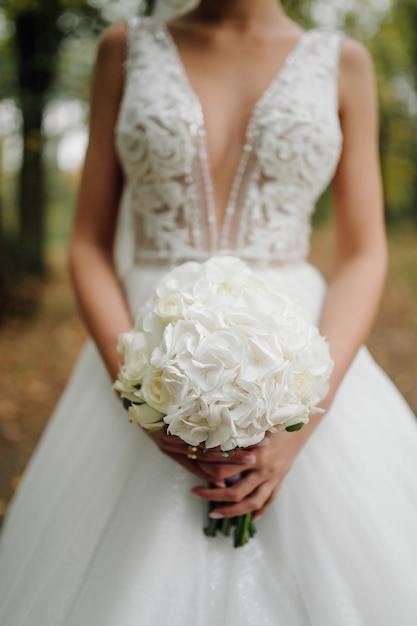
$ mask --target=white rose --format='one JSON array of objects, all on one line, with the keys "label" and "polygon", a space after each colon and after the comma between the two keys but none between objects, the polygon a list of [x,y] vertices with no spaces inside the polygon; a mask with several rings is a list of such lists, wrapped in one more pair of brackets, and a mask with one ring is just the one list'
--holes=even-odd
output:
[{"label": "white rose", "polygon": [[165,413],[167,407],[175,402],[175,400],[169,392],[162,377],[162,370],[153,370],[144,377],[141,388],[141,393],[146,403],[158,410]]},{"label": "white rose", "polygon": [[146,404],[142,404],[138,405],[131,405],[128,410],[130,417],[133,422],[138,423],[143,428],[150,431],[156,431],[163,427],[165,424],[163,420],[163,414]]},{"label": "white rose", "polygon": [[294,376],[295,388],[301,399],[310,404],[311,400],[316,398],[317,380],[315,376],[308,371],[305,371]]},{"label": "white rose", "polygon": [[135,336],[135,332],[131,331],[123,333],[121,333],[118,338],[117,349],[118,352],[124,355],[126,354],[130,345],[133,341]]},{"label": "white rose", "polygon": [[122,333],[119,337],[117,346],[117,350],[125,356],[129,357],[130,354],[136,351],[147,350],[148,348],[147,339],[144,333],[140,332],[131,331],[124,333]]},{"label": "white rose", "polygon": [[167,322],[173,322],[185,318],[188,307],[191,303],[190,299],[180,293],[173,292],[175,293],[170,293],[158,299],[154,307],[154,313]]},{"label": "white rose", "polygon": [[120,371],[120,377],[131,384],[133,386],[140,384],[142,379],[149,367],[150,354],[145,335],[142,333],[134,333],[130,341],[124,341],[121,348],[124,348],[124,361]]},{"label": "white rose", "polygon": [[121,393],[123,397],[130,399],[132,401],[137,401],[140,396],[138,393],[142,379],[149,367],[149,351],[147,345],[146,338],[143,333],[136,333],[131,331],[120,335],[117,348],[123,354],[124,362],[120,367],[118,377],[113,386],[114,389]]},{"label": "white rose", "polygon": [[132,385],[122,377],[119,372],[118,378],[113,385],[113,389],[118,392],[119,392],[122,397],[127,399],[133,402],[143,401],[143,398],[138,388]]}]

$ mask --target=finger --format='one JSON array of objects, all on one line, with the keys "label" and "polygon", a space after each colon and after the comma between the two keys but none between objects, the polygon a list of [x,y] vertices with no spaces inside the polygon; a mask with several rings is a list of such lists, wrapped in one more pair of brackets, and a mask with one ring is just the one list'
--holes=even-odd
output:
[{"label": "finger", "polygon": [[224,482],[228,479],[237,475],[245,473],[249,470],[249,465],[221,464],[207,463],[199,461],[199,464],[202,470],[210,477],[210,481],[214,483],[220,482]]},{"label": "finger", "polygon": [[185,455],[179,454],[181,455],[167,455],[191,473],[200,478],[208,482],[211,480],[210,476],[205,473],[199,466],[195,461],[191,460],[184,456]]},{"label": "finger", "polygon": [[160,435],[157,435],[158,445],[169,453],[179,454],[190,457],[191,451],[193,455],[192,460],[196,460],[197,456],[201,458],[205,457],[204,447],[198,445],[196,446],[187,444],[177,436],[170,435],[165,432]]},{"label": "finger", "polygon": [[186,447],[183,440],[176,436],[168,434],[166,428],[164,428],[159,430],[151,432],[148,430],[149,434],[152,438],[164,443],[165,445],[177,448]]},{"label": "finger", "polygon": [[252,464],[256,463],[256,455],[254,452],[243,449],[236,449],[227,453],[222,452],[218,447],[214,449],[203,449],[202,454],[199,450],[199,455],[201,454],[204,461],[208,463],[237,464]]},{"label": "finger", "polygon": [[258,472],[246,472],[239,481],[231,485],[228,485],[214,489],[206,486],[196,486],[191,490],[192,494],[200,498],[215,502],[228,502],[237,503],[241,501],[254,491],[265,479],[262,479]]},{"label": "finger", "polygon": [[233,504],[220,506],[213,509],[212,510],[209,515],[214,519],[221,519],[225,517],[233,517],[245,514],[251,512],[255,514],[264,507],[265,503],[271,498],[272,486],[268,483],[264,483],[259,486],[240,502]]},{"label": "finger", "polygon": [[[246,470],[248,465],[252,466],[256,464],[257,458],[255,454],[242,451],[233,455],[223,456],[219,450],[207,450],[200,446],[191,446],[178,441],[170,442],[169,435],[160,439],[159,447],[170,454],[181,454],[196,461],[205,466],[205,471],[211,475],[214,479],[221,479]],[[231,469],[227,468],[231,465]]]},{"label": "finger", "polygon": [[[195,475],[209,482],[215,483],[219,486],[225,486],[224,480],[216,475],[216,471],[207,472],[207,468],[212,468],[214,464],[208,464],[205,466],[197,461],[198,456],[202,457],[206,459],[203,446],[196,447],[186,444],[177,436],[167,434],[166,429],[162,429],[155,432],[146,431],[147,433],[163,454],[171,458]],[[227,473],[227,477],[236,474],[246,468],[238,467],[230,469]],[[224,458],[216,453],[216,458],[219,463]]]},{"label": "finger", "polygon": [[148,432],[148,434],[157,446],[165,453],[170,455],[173,454],[180,454],[186,456],[189,451],[189,446],[177,437],[172,435],[169,435],[164,430],[153,432]]},{"label": "finger", "polygon": [[166,429],[160,429],[162,430],[149,434],[159,446],[169,453],[188,455],[191,447],[198,458],[207,463],[226,464],[230,463],[233,464],[255,464],[257,459],[255,452],[251,449],[261,448],[269,444],[269,439],[265,439],[251,448],[245,449],[236,448],[227,453],[221,451],[220,447],[206,449],[204,444],[200,444],[196,446],[191,446],[187,444],[177,436],[169,434]]},{"label": "finger", "polygon": [[271,493],[270,497],[268,499],[261,508],[257,510],[254,514],[253,518],[255,520],[259,519],[272,504],[275,500],[279,492],[279,487],[276,487]]}]

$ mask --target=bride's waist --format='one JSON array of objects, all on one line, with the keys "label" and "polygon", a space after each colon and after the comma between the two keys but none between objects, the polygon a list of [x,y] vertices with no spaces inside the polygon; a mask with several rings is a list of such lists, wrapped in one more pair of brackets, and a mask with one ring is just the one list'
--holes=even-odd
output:
[{"label": "bride's waist", "polygon": [[257,251],[255,255],[251,250],[241,250],[222,248],[223,249],[205,250],[201,250],[195,249],[187,251],[181,250],[152,250],[140,249],[136,250],[134,259],[133,268],[140,268],[144,269],[151,268],[169,270],[181,264],[188,262],[197,262],[202,263],[214,256],[231,256],[236,257],[243,261],[250,267],[255,270],[262,270],[270,268],[279,268],[292,267],[306,263],[306,252],[298,249],[284,251],[271,254],[270,251]]}]

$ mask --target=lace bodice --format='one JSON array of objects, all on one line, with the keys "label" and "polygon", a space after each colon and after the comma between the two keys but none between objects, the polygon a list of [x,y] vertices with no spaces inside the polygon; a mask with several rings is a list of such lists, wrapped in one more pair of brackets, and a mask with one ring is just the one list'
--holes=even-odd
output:
[{"label": "lace bodice", "polygon": [[150,18],[136,18],[129,26],[125,89],[116,130],[116,143],[131,192],[134,236],[135,264],[170,265],[192,259],[201,261],[214,254],[233,254],[252,264],[280,264],[304,260],[309,252],[310,220],[316,200],[328,184],[334,172],[341,151],[341,134],[337,109],[337,79],[340,34],[310,30],[303,35],[278,73],[256,103],[249,121],[244,145],[224,217],[220,224],[216,208],[205,139],[205,124],[201,105],[189,82],[174,41],[165,25]]}]

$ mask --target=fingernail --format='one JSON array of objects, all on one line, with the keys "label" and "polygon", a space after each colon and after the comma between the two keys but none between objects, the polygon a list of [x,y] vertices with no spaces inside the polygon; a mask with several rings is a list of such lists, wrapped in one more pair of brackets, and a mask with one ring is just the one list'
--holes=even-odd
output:
[{"label": "fingernail", "polygon": [[199,494],[193,491],[190,492],[192,496],[198,499],[203,499],[203,497]]},{"label": "fingernail", "polygon": [[211,512],[209,515],[210,518],[213,519],[223,519],[224,517],[224,515],[218,512]]},{"label": "fingernail", "polygon": [[225,488],[226,486],[226,485],[225,481],[218,481],[213,483],[216,487],[221,488]]},{"label": "fingernail", "polygon": [[250,455],[246,454],[241,457],[241,461],[247,463],[252,464],[256,463],[256,456],[254,455]]}]

